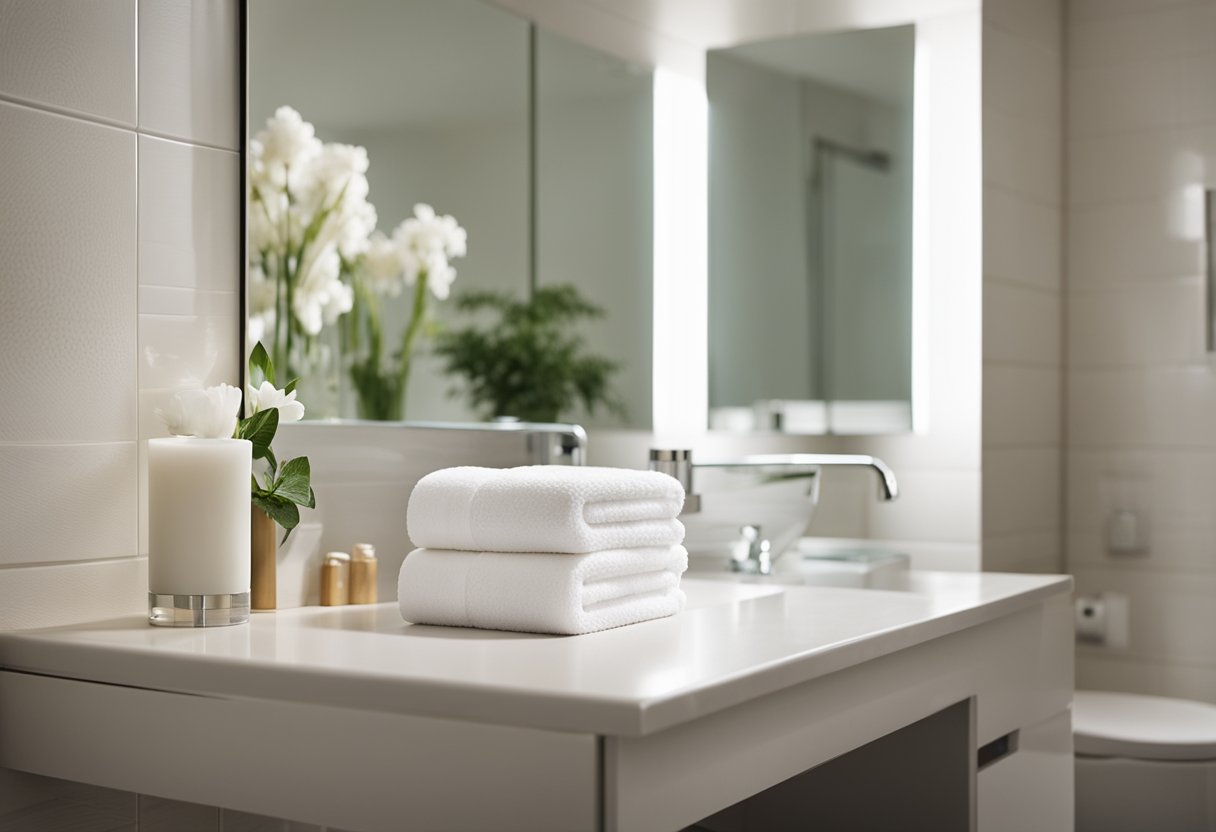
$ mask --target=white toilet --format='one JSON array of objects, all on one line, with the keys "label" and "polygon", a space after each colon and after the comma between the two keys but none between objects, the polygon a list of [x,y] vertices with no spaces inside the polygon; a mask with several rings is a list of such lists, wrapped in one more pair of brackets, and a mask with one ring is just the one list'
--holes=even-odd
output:
[{"label": "white toilet", "polygon": [[1076,761],[1076,832],[1216,832],[1216,705],[1169,698],[1109,692],[1077,691],[1074,698],[1073,721]]}]

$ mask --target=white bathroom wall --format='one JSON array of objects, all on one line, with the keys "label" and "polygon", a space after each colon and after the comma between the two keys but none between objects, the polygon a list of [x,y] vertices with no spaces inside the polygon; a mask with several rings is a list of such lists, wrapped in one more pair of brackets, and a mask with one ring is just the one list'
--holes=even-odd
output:
[{"label": "white bathroom wall", "polygon": [[[1202,190],[1216,183],[1216,2],[1105,3],[1071,0],[1067,25],[1068,170],[1067,407],[1067,562],[1081,592],[1120,592],[1130,597],[1131,637],[1126,650],[1078,645],[1077,686],[1182,696],[1216,702],[1216,502],[1216,366],[1204,352]],[[1148,544],[1145,555],[1115,555],[1108,551],[1103,529],[1114,511],[1135,511]]]},{"label": "white bathroom wall", "polygon": [[985,0],[983,7],[984,298],[983,307],[983,569],[991,571],[1057,572],[1063,567],[1063,254],[1062,181],[1063,131],[1063,0]]},{"label": "white bathroom wall", "polygon": [[0,246],[4,263],[0,294],[0,501],[0,627],[35,626],[115,616],[145,606],[146,517],[140,441],[162,431],[152,413],[171,387],[237,380],[240,173],[238,3],[180,0],[49,0],[37,3],[1,0],[0,25]]}]

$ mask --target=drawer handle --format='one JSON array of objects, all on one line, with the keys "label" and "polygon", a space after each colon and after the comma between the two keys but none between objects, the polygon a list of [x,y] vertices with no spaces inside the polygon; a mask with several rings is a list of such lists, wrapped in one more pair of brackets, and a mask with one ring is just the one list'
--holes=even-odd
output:
[{"label": "drawer handle", "polygon": [[977,751],[977,772],[1015,753],[1018,747],[1018,730],[1000,737],[981,747]]}]

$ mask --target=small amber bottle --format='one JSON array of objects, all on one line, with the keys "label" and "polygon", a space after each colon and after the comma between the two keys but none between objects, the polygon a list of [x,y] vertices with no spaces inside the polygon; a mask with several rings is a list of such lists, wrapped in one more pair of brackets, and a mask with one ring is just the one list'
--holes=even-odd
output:
[{"label": "small amber bottle", "polygon": [[351,556],[350,569],[350,604],[372,604],[377,603],[377,563],[374,545],[365,543],[359,543],[354,545]]},{"label": "small amber bottle", "polygon": [[324,606],[344,605],[349,603],[350,556],[344,552],[329,552],[322,563],[320,604]]}]

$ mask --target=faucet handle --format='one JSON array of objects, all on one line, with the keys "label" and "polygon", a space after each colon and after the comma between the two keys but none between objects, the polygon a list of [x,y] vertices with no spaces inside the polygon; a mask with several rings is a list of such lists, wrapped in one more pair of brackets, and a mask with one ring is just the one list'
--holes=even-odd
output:
[{"label": "faucet handle", "polygon": [[691,514],[700,512],[700,497],[693,489],[693,474],[692,451],[688,449],[663,449],[651,448],[649,454],[649,469],[672,476],[680,482],[685,492],[685,501],[681,514]]}]

